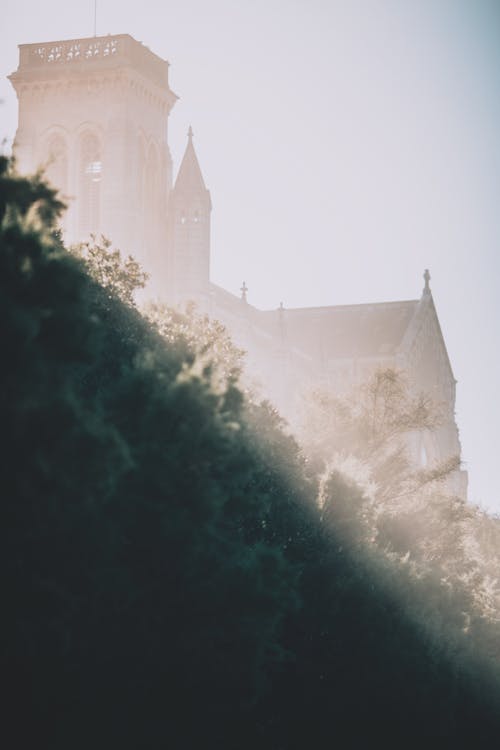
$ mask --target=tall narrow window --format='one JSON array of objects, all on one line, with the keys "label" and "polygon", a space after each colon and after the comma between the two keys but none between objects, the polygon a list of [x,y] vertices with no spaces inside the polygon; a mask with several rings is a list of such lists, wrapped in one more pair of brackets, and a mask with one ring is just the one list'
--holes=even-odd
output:
[{"label": "tall narrow window", "polygon": [[54,134],[48,139],[46,150],[46,174],[48,181],[64,195],[67,191],[67,179],[68,163],[67,148],[65,140],[60,134]]},{"label": "tall narrow window", "polygon": [[80,207],[79,222],[79,232],[81,239],[87,238],[92,233],[98,233],[100,224],[100,186],[102,174],[102,166],[100,146],[98,138],[94,134],[88,133],[82,136],[80,144],[80,155],[79,176],[80,190],[79,203]]},{"label": "tall narrow window", "polygon": [[145,222],[144,235],[145,263],[149,273],[153,273],[156,264],[158,260],[158,249],[161,243],[161,237],[159,234],[159,228],[158,219],[160,211],[159,194],[159,182],[158,155],[156,149],[150,147],[148,152],[145,171],[144,210],[144,218]]}]

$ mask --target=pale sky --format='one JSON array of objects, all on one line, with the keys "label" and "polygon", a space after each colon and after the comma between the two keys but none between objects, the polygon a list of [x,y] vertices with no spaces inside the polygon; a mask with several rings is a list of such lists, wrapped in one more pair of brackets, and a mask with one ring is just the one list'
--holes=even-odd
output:
[{"label": "pale sky", "polygon": [[[180,97],[170,117],[170,145],[176,169],[184,149],[188,125],[193,125],[197,153],[213,200],[212,280],[236,294],[245,279],[251,304],[265,308],[338,304],[419,298],[423,285],[422,270],[431,269],[431,288],[457,381],[457,415],[469,485],[469,499],[500,514],[499,464],[500,304],[500,2],[496,0],[227,0],[155,1],[97,0],[97,34],[129,33],[171,64],[170,85]],[[0,27],[0,138],[12,139],[17,123],[17,100],[5,76],[17,68],[17,44],[92,36],[94,24],[94,1],[44,0],[3,0]]]}]

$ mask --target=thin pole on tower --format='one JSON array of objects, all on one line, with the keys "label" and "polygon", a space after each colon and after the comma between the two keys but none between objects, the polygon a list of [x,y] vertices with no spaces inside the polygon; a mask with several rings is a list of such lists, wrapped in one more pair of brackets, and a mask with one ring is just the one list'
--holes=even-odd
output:
[{"label": "thin pole on tower", "polygon": [[96,37],[97,19],[97,0],[94,0],[94,37]]}]

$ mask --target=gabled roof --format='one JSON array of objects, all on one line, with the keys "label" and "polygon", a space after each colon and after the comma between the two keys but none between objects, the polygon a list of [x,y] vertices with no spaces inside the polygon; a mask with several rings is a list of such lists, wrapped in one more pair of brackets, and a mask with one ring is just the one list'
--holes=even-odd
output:
[{"label": "gabled roof", "polygon": [[273,336],[286,334],[286,345],[293,349],[302,351],[312,357],[317,356],[319,347],[323,354],[335,359],[389,356],[397,352],[418,309],[419,300],[322,307],[296,308],[287,308],[265,311],[261,311],[232,294],[212,284],[215,307],[237,316],[244,315],[256,325],[267,331]]},{"label": "gabled roof", "polygon": [[426,284],[416,312],[409,325],[405,333],[403,341],[401,343],[401,351],[406,353],[410,352],[412,348],[422,335],[429,337],[428,321],[430,317],[431,325],[435,327],[435,332],[451,377],[456,383],[441,327],[431,292],[428,283],[430,277],[426,271],[427,276],[426,280]]},{"label": "gabled roof", "polygon": [[452,371],[427,278],[421,299],[389,302],[302,308],[286,308],[263,311],[211,283],[215,317],[218,310],[237,318],[243,317],[275,340],[278,344],[314,360],[318,358],[333,360],[380,359],[400,354],[407,355],[425,328],[425,321],[430,315],[435,322],[437,334],[452,378]]},{"label": "gabled roof", "polygon": [[[335,359],[351,359],[388,356],[397,352],[407,329],[416,312],[419,300],[383,303],[348,305],[327,307],[287,309],[283,311],[286,329],[287,345],[315,356],[321,351],[322,356]],[[276,317],[277,311],[265,313],[266,317]]]}]

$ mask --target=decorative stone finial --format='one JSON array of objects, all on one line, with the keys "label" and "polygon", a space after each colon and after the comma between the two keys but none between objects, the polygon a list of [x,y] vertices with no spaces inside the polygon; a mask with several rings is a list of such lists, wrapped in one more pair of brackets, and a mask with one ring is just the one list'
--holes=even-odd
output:
[{"label": "decorative stone finial", "polygon": [[426,293],[430,293],[430,288],[429,284],[431,277],[430,273],[428,269],[425,269],[423,276],[425,282],[424,291]]},{"label": "decorative stone finial", "polygon": [[240,287],[241,295],[241,299],[243,302],[247,302],[247,296],[248,288],[244,280],[241,289]]},{"label": "decorative stone finial", "polygon": [[193,137],[193,130],[190,124],[188,131],[188,137],[189,141],[191,141]]}]

